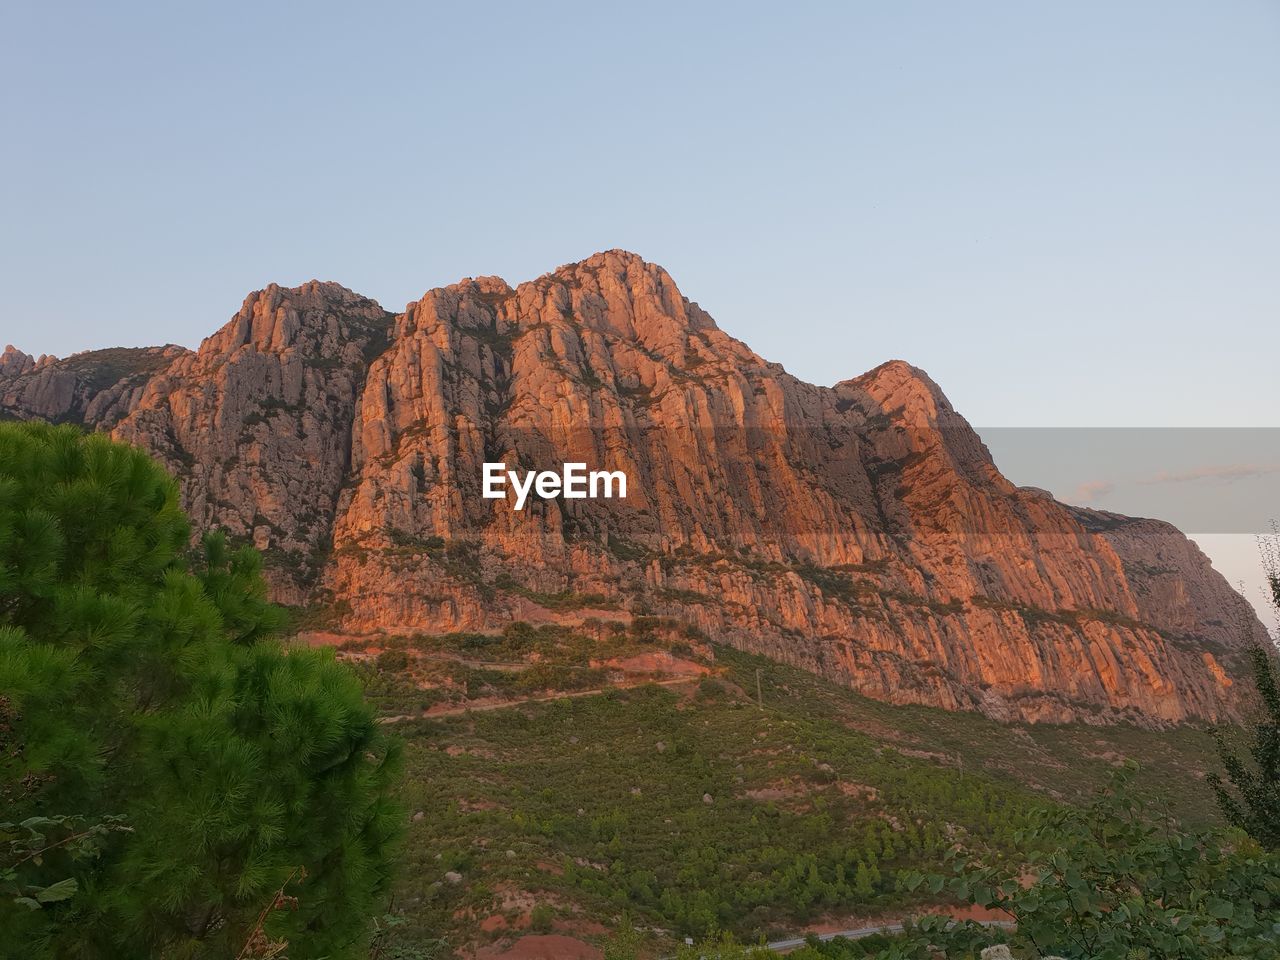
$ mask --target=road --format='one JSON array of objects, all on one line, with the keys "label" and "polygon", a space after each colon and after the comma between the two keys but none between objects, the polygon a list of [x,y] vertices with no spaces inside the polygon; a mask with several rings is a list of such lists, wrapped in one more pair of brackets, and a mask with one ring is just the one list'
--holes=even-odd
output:
[{"label": "road", "polygon": [[[904,925],[901,921],[892,923],[869,925],[847,930],[813,935],[820,941],[827,942],[840,938],[852,940],[862,939],[876,935],[890,935],[899,934],[904,931]],[[785,954],[806,944],[808,936],[778,940],[766,943],[763,948],[774,953]],[[974,920],[982,926],[1010,929],[1014,928],[1014,922],[1003,920]],[[661,960],[674,960],[674,957],[665,957]]]},{"label": "road", "polygon": [[[817,939],[825,942],[840,938],[852,940],[861,939],[880,934],[894,935],[902,933],[905,927],[901,922],[867,926],[838,932],[818,934]],[[807,936],[768,942],[765,947],[772,952],[785,953],[803,946],[807,940]],[[1015,926],[1013,921],[997,920],[980,920],[974,921],[984,926],[1011,929]]]}]

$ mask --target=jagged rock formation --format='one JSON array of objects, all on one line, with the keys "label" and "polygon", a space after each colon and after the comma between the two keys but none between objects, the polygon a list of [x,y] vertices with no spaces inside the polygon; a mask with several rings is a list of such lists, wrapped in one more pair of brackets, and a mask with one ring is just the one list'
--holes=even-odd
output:
[{"label": "jagged rock formation", "polygon": [[[287,602],[325,604],[343,631],[495,629],[510,621],[599,608],[676,616],[717,639],[813,670],[879,698],[1032,719],[1131,719],[1144,724],[1219,717],[1230,711],[1239,646],[1262,625],[1188,540],[1166,524],[1068,508],[1041,491],[1017,488],[1000,475],[982,442],[925,373],[897,360],[829,389],[803,383],[727,335],[658,267],[614,250],[513,288],[497,278],[471,279],[427,294],[396,317],[333,283],[261,291],[195,353],[171,347],[98,363],[90,353],[59,361],[8,351],[0,361],[0,408],[12,416],[75,420],[147,447],[182,477],[185,501],[199,525],[218,525],[266,550],[279,596]],[[545,470],[570,460],[628,473],[626,500],[536,500],[522,512],[479,494],[485,460]]]},{"label": "jagged rock formation", "polygon": [[284,602],[301,602],[317,577],[329,545],[339,489],[347,478],[354,411],[370,361],[385,349],[391,316],[375,303],[332,283],[312,282],[291,291],[273,285],[247,298],[238,314],[194,353],[186,353],[147,383],[129,414],[110,426],[117,437],[146,447],[184,479],[185,504],[198,527],[219,526],[265,551],[276,570],[277,593]]},{"label": "jagged rock formation", "polygon": [[79,353],[62,360],[44,354],[37,360],[10,345],[0,357],[0,410],[10,416],[110,427],[136,406],[141,391],[153,377],[189,351],[176,346],[141,348],[112,348]]},{"label": "jagged rock formation", "polygon": [[[1226,648],[1240,646],[1242,638],[1267,639],[1251,607],[1240,602],[1240,596],[1213,567],[1198,546],[1171,524],[1157,520],[1129,517],[1109,512],[1072,507],[1072,513],[1086,529],[1102,535],[1120,559],[1135,600],[1138,618],[1170,635],[1183,638],[1204,637]],[[1206,611],[1219,611],[1218,615],[1208,616]]]}]

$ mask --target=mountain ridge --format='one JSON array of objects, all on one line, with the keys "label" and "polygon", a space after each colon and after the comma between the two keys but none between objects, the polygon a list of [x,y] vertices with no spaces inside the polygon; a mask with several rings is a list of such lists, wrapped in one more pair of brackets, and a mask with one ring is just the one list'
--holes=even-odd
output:
[{"label": "mountain ridge", "polygon": [[[258,290],[198,348],[139,348],[114,381],[103,367],[6,351],[0,362],[0,412],[80,423],[148,448],[182,479],[185,504],[199,527],[220,526],[266,552],[279,600],[323,606],[339,632],[493,630],[516,619],[651,613],[680,619],[701,634],[811,670],[879,698],[1035,720],[1125,720],[1154,724],[1229,716],[1241,645],[1262,630],[1251,610],[1179,532],[1156,521],[1109,522],[1003,478],[982,441],[926,373],[899,359],[829,387],[806,384],[729,335],[658,266],[623,251],[606,251],[513,287],[498,277],[476,277],[429,291],[398,315],[334,282]],[[485,458],[548,468],[568,458],[627,470],[636,493],[620,504],[539,501],[523,516],[479,497],[479,462]]]}]

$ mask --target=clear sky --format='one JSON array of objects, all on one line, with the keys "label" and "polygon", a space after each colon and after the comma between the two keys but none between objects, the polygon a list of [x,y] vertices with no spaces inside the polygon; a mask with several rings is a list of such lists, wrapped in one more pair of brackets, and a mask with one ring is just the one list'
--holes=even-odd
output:
[{"label": "clear sky", "polygon": [[170,341],[193,345],[226,320],[250,289],[332,278],[397,310],[428,288],[486,272],[518,282],[606,247],[626,247],[660,264],[731,333],[803,378],[829,384],[897,356],[926,368],[977,426],[1279,426],[1275,372],[1280,350],[1280,6],[1275,0],[775,3],[129,4],[6,1],[0,9],[0,285],[0,338],[37,353]]}]

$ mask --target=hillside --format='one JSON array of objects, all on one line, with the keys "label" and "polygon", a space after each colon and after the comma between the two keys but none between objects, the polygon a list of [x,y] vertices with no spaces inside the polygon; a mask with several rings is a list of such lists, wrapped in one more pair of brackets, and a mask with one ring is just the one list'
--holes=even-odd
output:
[{"label": "hillside", "polygon": [[[176,472],[197,527],[219,526],[266,552],[277,596],[337,637],[499,631],[515,621],[576,623],[595,616],[670,616],[716,641],[805,669],[876,699],[977,711],[998,719],[1163,724],[1231,715],[1239,649],[1261,624],[1197,549],[1169,525],[1074,510],[1004,479],[974,432],[925,373],[897,360],[829,388],[805,384],[728,335],[658,267],[614,250],[513,288],[498,278],[471,279],[428,293],[398,316],[332,282],[251,294],[235,317],[193,352],[174,347],[39,359],[11,349],[0,363],[0,412],[83,424],[146,447]],[[633,480],[625,501],[538,500],[523,512],[478,495],[483,460],[547,469],[571,460],[626,472]]]},{"label": "hillside", "polygon": [[[1081,801],[1127,761],[1141,760],[1140,784],[1148,795],[1167,799],[1187,822],[1212,820],[1214,805],[1201,777],[1214,762],[1209,734],[1191,727],[1157,733],[1133,727],[997,723],[977,715],[881,704],[769,659],[691,640],[675,625],[649,620],[634,629],[603,629],[603,639],[560,628],[517,625],[498,638],[472,635],[391,640],[373,650],[352,643],[343,653],[365,676],[370,696],[406,743],[407,775],[403,795],[411,815],[407,856],[395,902],[397,942],[421,946],[442,938],[460,956],[493,957],[521,947],[521,937],[550,935],[598,945],[625,913],[650,933],[653,953],[660,956],[683,938],[723,928],[751,941],[902,918],[924,909],[956,909],[928,896],[905,896],[894,889],[899,871],[934,867],[950,844],[1011,851],[1015,832],[1037,805]],[[602,651],[612,664],[590,666]]]}]

